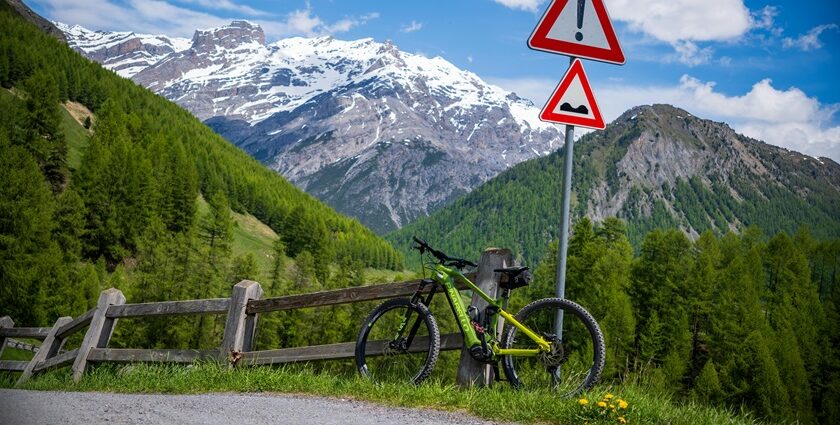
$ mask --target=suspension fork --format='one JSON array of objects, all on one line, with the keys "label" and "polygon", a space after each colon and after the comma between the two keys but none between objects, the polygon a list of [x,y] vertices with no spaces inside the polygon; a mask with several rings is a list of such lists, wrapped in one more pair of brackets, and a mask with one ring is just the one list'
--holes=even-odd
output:
[{"label": "suspension fork", "polygon": [[[408,336],[407,341],[406,347],[410,347],[423,319],[418,313],[418,316],[411,328]],[[430,307],[431,302],[434,295],[437,289],[437,285],[433,285],[428,296],[423,302],[426,307]],[[420,297],[419,290],[416,296],[422,300],[422,298]],[[422,285],[420,289],[422,291]]]},{"label": "suspension fork", "polygon": [[[415,292],[411,298],[411,303],[415,304],[419,302],[429,307],[437,288],[437,286],[433,280],[429,279],[423,279]],[[411,327],[408,335],[405,339],[405,349],[409,348],[422,322],[423,318],[418,313],[418,315]],[[407,326],[411,316],[412,310],[408,309],[399,327],[395,336],[394,341],[399,340]],[[433,285],[428,296],[423,300],[422,293],[428,283]]]}]

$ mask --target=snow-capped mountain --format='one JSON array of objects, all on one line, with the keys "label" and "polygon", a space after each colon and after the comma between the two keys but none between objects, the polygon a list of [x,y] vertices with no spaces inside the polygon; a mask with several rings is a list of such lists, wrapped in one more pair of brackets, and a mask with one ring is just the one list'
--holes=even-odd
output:
[{"label": "snow-capped mountain", "polygon": [[[312,194],[379,231],[396,228],[443,205],[518,162],[550,153],[562,144],[562,134],[554,126],[538,121],[538,110],[531,102],[482,81],[477,75],[457,68],[446,60],[402,52],[389,42],[380,43],[370,39],[344,41],[331,38],[288,38],[267,45],[262,28],[246,21],[235,21],[225,27],[196,31],[188,49],[165,37],[150,37],[155,40],[168,40],[173,50],[161,57],[150,54],[142,71],[138,60],[131,65],[132,80],[182,105],[224,136]],[[93,55],[111,49],[130,35],[77,30],[65,31],[72,47],[113,69],[128,60]],[[98,44],[90,34],[100,34]],[[146,37],[133,36],[145,44]]]},{"label": "snow-capped mountain", "polygon": [[101,63],[107,68],[116,71],[120,76],[131,78],[138,72],[155,64],[168,55],[172,53],[188,49],[191,44],[190,40],[185,38],[175,38],[157,35],[136,34],[132,32],[118,32],[92,31],[78,25],[71,26],[54,21],[55,26],[64,33],[70,47],[80,52],[89,58]]}]

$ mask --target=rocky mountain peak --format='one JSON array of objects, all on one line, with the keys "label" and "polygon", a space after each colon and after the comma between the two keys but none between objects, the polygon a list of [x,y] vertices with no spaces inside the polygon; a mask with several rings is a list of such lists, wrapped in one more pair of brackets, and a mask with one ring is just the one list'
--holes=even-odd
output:
[{"label": "rocky mountain peak", "polygon": [[[791,190],[801,196],[807,195],[814,188],[803,183],[817,178],[820,187],[840,191],[840,167],[828,158],[813,158],[740,135],[725,123],[699,118],[683,109],[668,105],[656,104],[638,106],[628,110],[607,126],[604,131],[589,135],[581,140],[581,145],[590,145],[581,149],[581,156],[595,158],[609,158],[602,171],[603,180],[591,188],[586,214],[596,219],[627,213],[628,202],[635,205],[643,198],[644,214],[651,214],[650,210],[656,201],[668,207],[673,214],[678,208],[670,192],[678,182],[695,181],[707,188],[727,191],[723,194],[739,201],[748,195],[739,191]],[[694,222],[688,232],[696,236],[695,230],[704,228]],[[734,229],[739,223],[730,222]]]},{"label": "rocky mountain peak", "polygon": [[386,40],[381,45],[379,52],[385,54],[389,54],[395,58],[400,59],[400,52],[396,45],[390,40]]},{"label": "rocky mountain peak", "polygon": [[192,49],[199,50],[212,50],[218,47],[230,49],[236,48],[243,44],[256,43],[262,45],[266,44],[265,34],[263,30],[259,25],[243,20],[234,20],[229,24],[222,27],[204,30],[196,30],[192,40]]}]

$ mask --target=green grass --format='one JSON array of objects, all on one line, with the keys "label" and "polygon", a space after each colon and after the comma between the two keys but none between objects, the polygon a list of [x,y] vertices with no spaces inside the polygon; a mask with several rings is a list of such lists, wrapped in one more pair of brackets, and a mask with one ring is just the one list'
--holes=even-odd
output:
[{"label": "green grass", "polygon": [[0,356],[0,360],[31,360],[34,355],[34,353],[30,351],[11,347],[6,347],[3,351],[2,356]]},{"label": "green grass", "polygon": [[69,166],[74,169],[78,169],[81,163],[83,153],[89,142],[89,134],[87,130],[74,119],[65,107],[60,107],[62,122],[62,129],[65,135],[68,151],[67,161]]},{"label": "green grass", "polygon": [[[259,268],[260,273],[258,279],[261,283],[270,281],[274,258],[272,243],[279,237],[271,228],[250,214],[240,214],[232,211],[232,215],[236,223],[233,233],[232,251],[235,256],[252,254]],[[201,195],[198,200],[197,216],[201,217],[209,212],[209,205]]]},{"label": "green grass", "polygon": [[[669,397],[632,386],[612,387],[601,386],[582,396],[591,401],[588,406],[581,406],[577,400],[560,399],[548,392],[528,392],[511,390],[507,385],[498,385],[489,389],[461,389],[448,383],[438,381],[416,386],[396,384],[374,384],[353,374],[336,374],[315,373],[313,366],[301,365],[282,367],[245,367],[234,369],[215,363],[199,363],[189,367],[159,364],[115,365],[102,365],[92,368],[79,383],[74,383],[67,368],[51,371],[33,378],[22,388],[34,390],[93,391],[128,393],[190,394],[220,392],[271,393],[303,393],[368,401],[394,406],[430,408],[451,411],[459,411],[496,421],[511,421],[531,423],[592,424],[618,424],[617,413],[605,414],[594,404],[608,393],[627,401],[629,405],[625,411],[618,410],[630,424],[754,424],[760,422],[746,414],[729,412],[692,403],[675,402]],[[12,387],[16,377],[9,373],[0,375],[0,387]]]}]

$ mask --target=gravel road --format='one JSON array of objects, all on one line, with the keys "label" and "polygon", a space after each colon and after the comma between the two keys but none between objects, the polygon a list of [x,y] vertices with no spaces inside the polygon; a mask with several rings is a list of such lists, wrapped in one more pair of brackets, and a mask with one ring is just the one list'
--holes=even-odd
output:
[{"label": "gravel road", "polygon": [[491,423],[460,414],[429,410],[386,407],[358,401],[297,395],[269,394],[237,394],[167,395],[58,392],[11,390],[0,390],[0,424],[120,424],[197,424],[208,425],[255,424],[296,424],[341,425],[369,424],[382,425],[447,424],[460,425],[487,424]]}]

